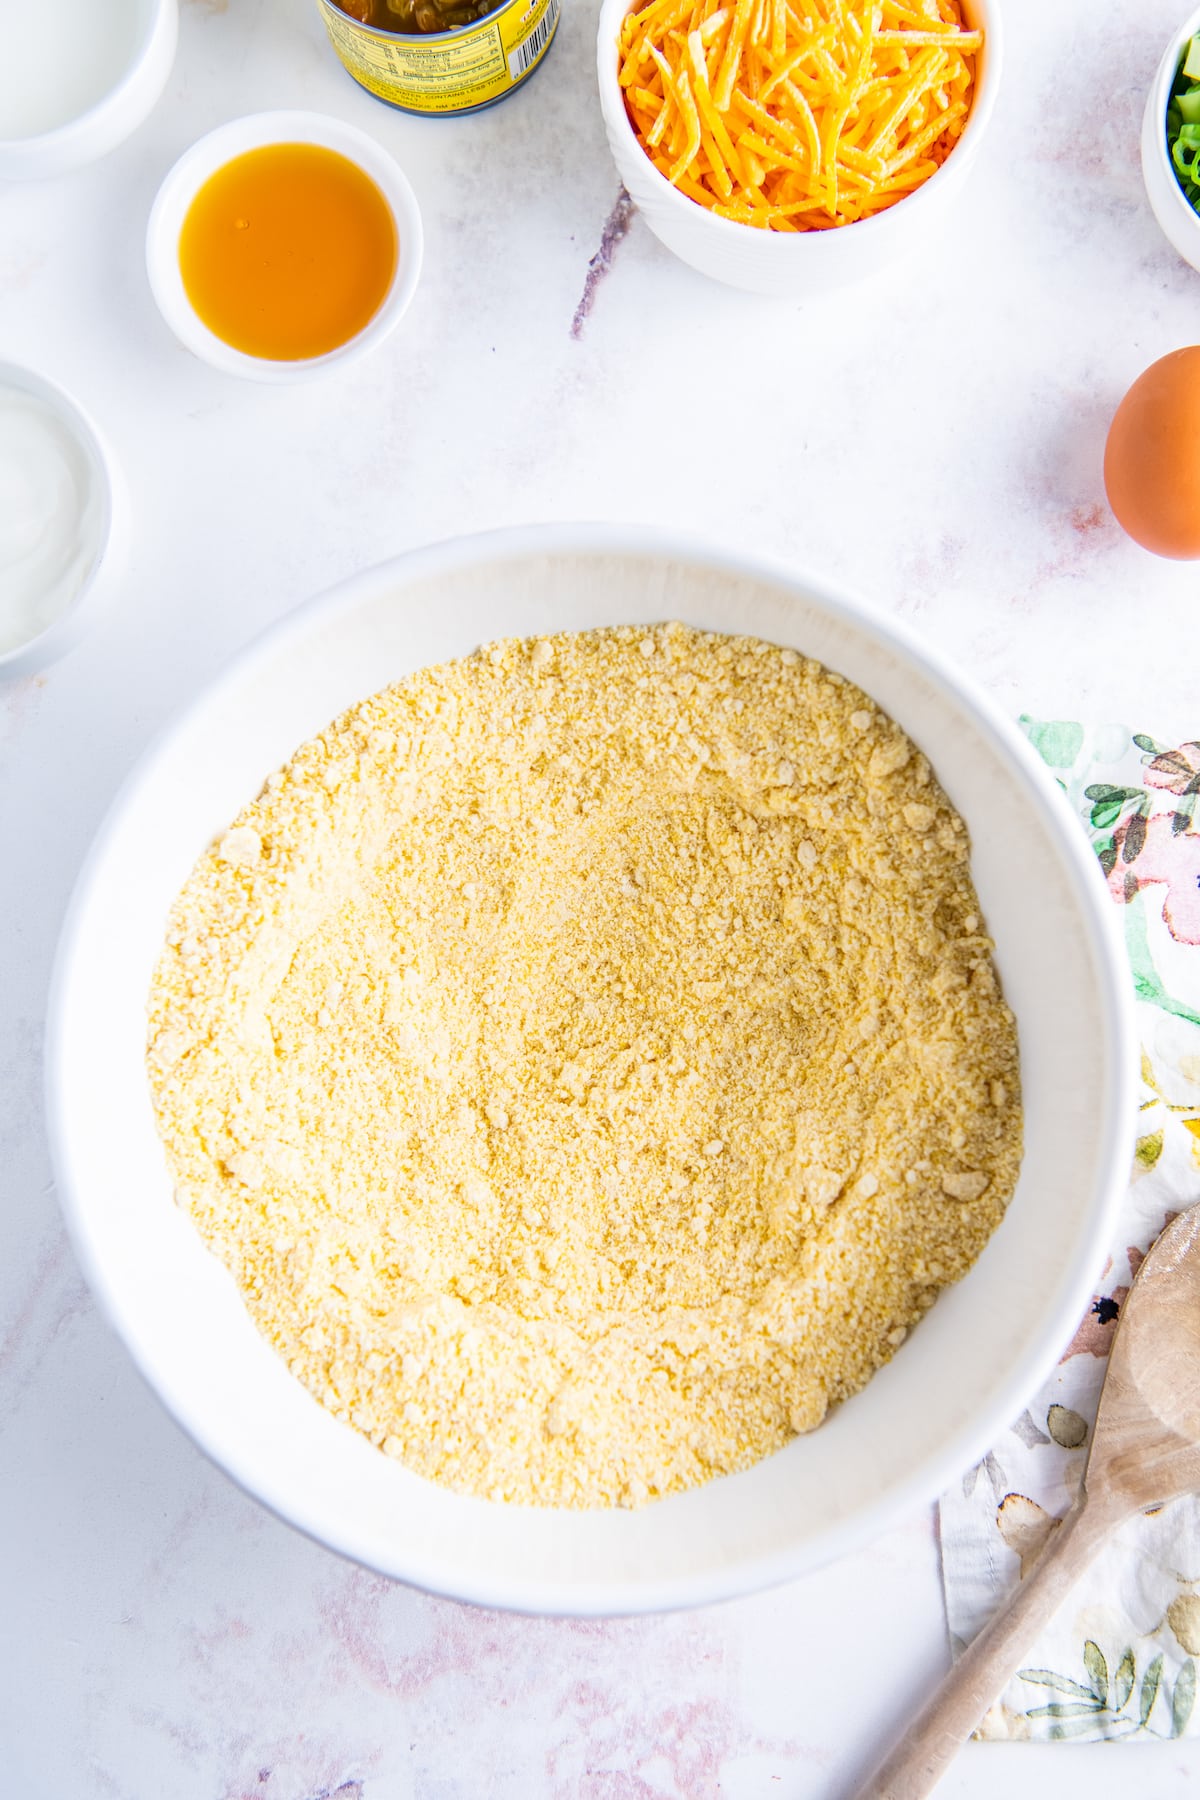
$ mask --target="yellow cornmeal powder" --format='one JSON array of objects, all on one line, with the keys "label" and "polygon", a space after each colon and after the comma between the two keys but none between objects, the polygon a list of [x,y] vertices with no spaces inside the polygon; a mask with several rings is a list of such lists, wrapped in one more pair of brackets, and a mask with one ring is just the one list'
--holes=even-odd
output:
[{"label": "yellow cornmeal powder", "polygon": [[182,1204],[236,1279],[255,1322],[321,1403],[412,1469],[455,1489],[500,1500],[575,1507],[639,1503],[748,1465],[814,1426],[888,1360],[943,1286],[964,1274],[1001,1218],[1016,1179],[1021,1139],[1015,1023],[999,991],[969,872],[967,833],[911,741],[857,688],[789,650],[666,624],[506,642],[410,677],[356,706],[298,752],[201,860],[176,904],[150,998],[149,1064],[159,1122]]}]

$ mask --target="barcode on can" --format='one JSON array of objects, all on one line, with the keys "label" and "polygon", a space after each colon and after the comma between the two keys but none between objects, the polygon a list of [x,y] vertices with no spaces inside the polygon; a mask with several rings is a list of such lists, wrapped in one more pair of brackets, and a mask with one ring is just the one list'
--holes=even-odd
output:
[{"label": "barcode on can", "polygon": [[559,16],[560,0],[551,0],[546,11],[536,27],[508,56],[510,76],[514,81],[520,79],[540,57],[554,31]]}]

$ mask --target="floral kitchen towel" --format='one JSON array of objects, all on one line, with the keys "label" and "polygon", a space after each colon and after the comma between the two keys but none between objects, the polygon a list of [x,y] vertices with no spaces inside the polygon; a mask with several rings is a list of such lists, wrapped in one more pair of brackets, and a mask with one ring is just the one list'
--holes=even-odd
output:
[{"label": "floral kitchen towel", "polygon": [[[1173,746],[1120,727],[1022,719],[1026,733],[1061,784],[1090,837],[1114,903],[1122,909],[1142,1049],[1139,1129],[1131,1180],[1101,1285],[1051,1378],[991,1451],[940,1503],[943,1578],[949,1628],[956,1655],[999,1609],[1078,1492],[1119,1306],[1146,1251],[1170,1216],[1200,1199],[1200,740]],[[1096,1560],[979,1729],[989,1739],[1076,1740],[1200,1736],[1200,1707],[1195,1706],[1200,1644],[1200,1498],[1189,1498],[1130,1522]]]}]

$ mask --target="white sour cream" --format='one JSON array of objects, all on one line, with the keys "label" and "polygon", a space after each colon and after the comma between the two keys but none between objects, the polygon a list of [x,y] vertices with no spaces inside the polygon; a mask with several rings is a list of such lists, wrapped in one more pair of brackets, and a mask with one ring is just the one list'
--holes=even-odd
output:
[{"label": "white sour cream", "polygon": [[0,140],[32,137],[64,125],[92,108],[115,87],[134,59],[146,22],[145,0],[0,0]]},{"label": "white sour cream", "polygon": [[35,639],[72,605],[97,561],[104,532],[104,512],[97,472],[86,449],[79,443],[66,420],[44,399],[0,382],[0,655]]}]

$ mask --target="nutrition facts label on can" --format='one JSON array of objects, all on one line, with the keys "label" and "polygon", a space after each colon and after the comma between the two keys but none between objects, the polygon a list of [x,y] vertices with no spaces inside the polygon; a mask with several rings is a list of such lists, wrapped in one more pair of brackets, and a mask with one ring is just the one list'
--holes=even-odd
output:
[{"label": "nutrition facts label on can", "polygon": [[471,109],[501,97],[525,77],[545,53],[558,21],[560,0],[513,0],[476,25],[423,38],[376,31],[349,19],[331,0],[321,0],[322,15],[334,46],[351,75],[378,97],[413,111],[453,113]]}]

